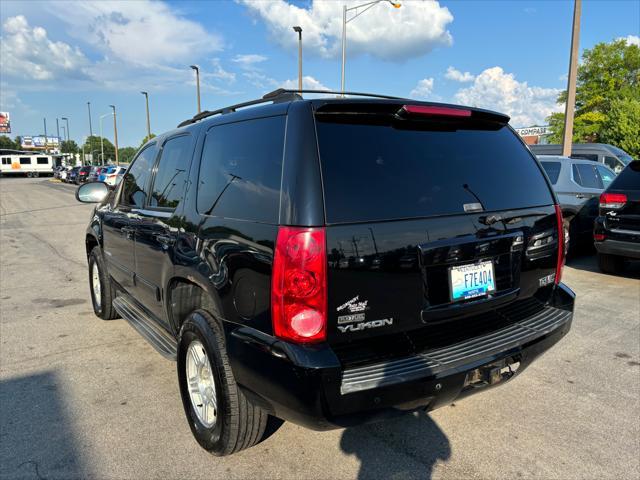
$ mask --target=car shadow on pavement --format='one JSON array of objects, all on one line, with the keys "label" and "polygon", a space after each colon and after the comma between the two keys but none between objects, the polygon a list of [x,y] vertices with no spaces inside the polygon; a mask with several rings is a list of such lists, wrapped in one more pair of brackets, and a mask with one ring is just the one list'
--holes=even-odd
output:
[{"label": "car shadow on pavement", "polygon": [[360,469],[357,478],[361,480],[387,478],[399,479],[410,478],[431,479],[435,464],[439,461],[447,461],[451,455],[451,448],[448,438],[428,414],[421,412],[407,414],[395,419],[373,424],[344,429],[340,444],[341,449],[348,455],[355,455],[360,462]]},{"label": "car shadow on pavement", "polygon": [[[580,256],[576,256],[566,261],[566,266],[580,270],[596,273],[602,273],[599,269],[596,255],[584,255]],[[623,278],[640,279],[640,261],[627,261],[624,269],[615,275]]]},{"label": "car shadow on pavement", "polygon": [[60,390],[60,380],[53,371],[0,381],[0,478],[85,478],[90,476],[82,460],[76,438],[71,427],[71,417],[67,411]]}]

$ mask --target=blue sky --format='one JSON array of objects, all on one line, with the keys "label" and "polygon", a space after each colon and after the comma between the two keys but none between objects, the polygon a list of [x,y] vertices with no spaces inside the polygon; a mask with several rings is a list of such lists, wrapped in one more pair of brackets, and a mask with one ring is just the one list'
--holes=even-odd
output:
[{"label": "blue sky", "polygon": [[[0,110],[11,113],[12,136],[42,134],[45,116],[50,134],[55,131],[55,117],[69,117],[71,136],[78,142],[89,133],[86,101],[91,101],[94,135],[99,133],[99,116],[109,112],[109,104],[117,105],[120,146],[138,146],[146,131],[143,89],[150,93],[152,132],[167,131],[195,113],[195,82],[189,64],[201,65],[203,110],[255,98],[279,86],[297,86],[297,34],[290,28],[298,23],[303,29],[305,87],[340,89],[341,1],[232,1],[161,2],[152,0],[117,2],[16,2],[4,0],[0,9],[1,30],[0,81]],[[558,91],[566,86],[573,1],[522,1],[404,1],[400,10],[381,2],[348,25],[347,89],[480,106],[508,113],[515,127],[541,124],[550,112],[562,109],[555,102]],[[621,37],[635,43],[640,42],[640,1],[583,1],[580,50]],[[104,135],[112,140],[113,130],[109,116],[104,119]]]}]

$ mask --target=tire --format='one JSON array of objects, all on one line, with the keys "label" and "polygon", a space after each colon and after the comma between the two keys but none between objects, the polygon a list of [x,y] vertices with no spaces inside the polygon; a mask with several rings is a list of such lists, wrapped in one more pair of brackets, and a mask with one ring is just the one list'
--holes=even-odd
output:
[{"label": "tire", "polygon": [[[111,320],[119,317],[113,305],[113,301],[115,297],[115,291],[107,270],[100,247],[96,246],[92,250],[89,256],[89,282],[90,292],[94,313],[100,318],[104,320]],[[95,289],[96,281],[99,282],[99,288]]]},{"label": "tire", "polygon": [[[230,367],[224,340],[224,334],[221,326],[206,310],[196,310],[189,315],[181,328],[178,349],[177,366],[180,391],[186,416],[194,437],[203,448],[215,456],[225,456],[253,446],[262,439],[267,424],[268,414],[260,408],[252,404],[243,394],[236,383]],[[202,385],[209,385],[209,382],[201,382],[196,390],[205,394],[195,393],[193,400],[189,390],[189,386],[187,369],[191,361],[191,373],[199,369],[192,368],[196,363],[193,358],[187,359],[187,355],[193,355],[194,350],[201,358],[200,366],[206,357],[209,366],[204,372],[211,371],[210,380],[214,387],[212,392],[206,386],[203,390]],[[202,405],[209,405],[204,416],[201,410],[196,411],[198,402]],[[215,407],[211,401],[203,402],[204,394],[215,398]],[[215,418],[210,415],[213,407]]]},{"label": "tire", "polygon": [[619,256],[607,254],[599,253],[597,255],[598,261],[598,265],[600,270],[605,273],[615,274],[621,271],[624,265],[624,258]]},{"label": "tire", "polygon": [[35,178],[39,177],[39,172],[33,172],[32,175],[33,178]]}]

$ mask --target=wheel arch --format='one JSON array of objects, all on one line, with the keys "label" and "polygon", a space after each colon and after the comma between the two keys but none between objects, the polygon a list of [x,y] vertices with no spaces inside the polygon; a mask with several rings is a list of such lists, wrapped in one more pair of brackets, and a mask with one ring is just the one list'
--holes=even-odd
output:
[{"label": "wheel arch", "polygon": [[192,278],[178,277],[173,277],[168,283],[166,291],[167,292],[166,301],[167,317],[171,326],[176,334],[179,332],[183,322],[190,313],[197,309],[203,309],[209,312],[217,321],[222,321],[224,318],[220,302],[216,294]]}]

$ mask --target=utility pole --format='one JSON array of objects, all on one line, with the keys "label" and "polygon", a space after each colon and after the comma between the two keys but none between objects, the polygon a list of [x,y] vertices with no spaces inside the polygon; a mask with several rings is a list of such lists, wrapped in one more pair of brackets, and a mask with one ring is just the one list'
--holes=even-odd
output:
[{"label": "utility pole", "polygon": [[57,133],[58,141],[60,144],[60,136],[59,121],[57,117],[56,118],[56,123]]},{"label": "utility pole", "polygon": [[140,93],[145,96],[146,102],[146,108],[147,128],[147,140],[150,140],[151,136],[150,122],[149,105],[148,92],[144,91]]},{"label": "utility pole", "polygon": [[93,135],[92,130],[92,122],[91,115],[90,102],[87,102],[89,119],[89,128],[90,132],[89,141],[89,147],[90,153],[92,157],[91,158],[92,164],[93,162],[93,158],[92,139]]},{"label": "utility pole", "polygon": [[293,30],[298,33],[298,41],[299,39],[298,46],[298,90],[302,91],[303,87],[302,62],[302,28],[299,26],[293,26]]},{"label": "utility pole", "polygon": [[567,157],[571,155],[572,147],[573,129],[575,105],[576,89],[577,66],[579,51],[580,17],[581,17],[581,0],[575,0],[574,8],[572,34],[569,71],[567,89],[567,97],[565,109],[565,118],[563,139],[562,148],[562,155]]},{"label": "utility pole", "polygon": [[346,36],[347,14],[347,6],[343,4],[343,18],[342,41],[342,57],[341,80],[341,89],[342,95],[344,98],[345,86],[345,74],[346,52]]},{"label": "utility pole", "polygon": [[196,75],[197,97],[197,113],[201,113],[200,89],[199,71],[199,67],[195,65],[192,65],[189,67],[196,71]]},{"label": "utility pole", "polygon": [[62,117],[62,121],[63,119],[66,123],[66,138],[68,142],[70,140],[69,125],[69,121],[67,117]]},{"label": "utility pole", "polygon": [[113,111],[114,133],[115,153],[115,157],[116,165],[119,165],[118,142],[117,131],[116,113],[116,109],[114,105],[110,105]]},{"label": "utility pole", "polygon": [[43,118],[44,124],[44,147],[45,153],[48,153],[48,149],[47,144],[48,144],[47,135],[47,131],[46,118]]}]

